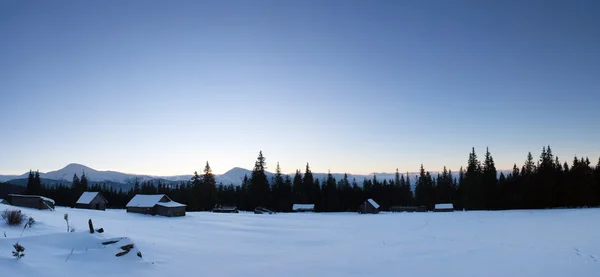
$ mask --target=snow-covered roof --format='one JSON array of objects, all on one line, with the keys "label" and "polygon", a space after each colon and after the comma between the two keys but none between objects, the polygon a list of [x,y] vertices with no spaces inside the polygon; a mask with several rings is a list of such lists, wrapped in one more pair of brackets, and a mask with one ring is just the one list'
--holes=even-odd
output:
[{"label": "snow-covered roof", "polygon": [[293,204],[292,210],[307,210],[314,209],[315,205],[316,204]]},{"label": "snow-covered roof", "polygon": [[435,205],[435,209],[453,209],[453,204],[451,203],[440,203],[442,204],[437,204]]},{"label": "snow-covered roof", "polygon": [[132,198],[126,206],[127,207],[134,207],[151,208],[155,206],[164,197],[166,197],[170,202],[170,200],[167,196],[163,194],[149,195],[137,194]]},{"label": "snow-covered roof", "polygon": [[167,202],[160,202],[156,204],[156,205],[164,207],[186,207],[186,205],[184,204],[179,203],[174,201],[171,201]]},{"label": "snow-covered roof", "polygon": [[370,198],[367,200],[374,208],[375,208],[377,209],[381,206],[372,199]]},{"label": "snow-covered roof", "polygon": [[[100,193],[98,192],[83,192],[83,193],[77,201],[76,203],[79,204],[90,204],[93,199]],[[102,196],[101,197],[104,199]]]},{"label": "snow-covered roof", "polygon": [[41,196],[38,196],[41,198],[45,201],[51,202],[53,205],[55,202],[53,199]]},{"label": "snow-covered roof", "polygon": [[13,194],[9,194],[10,196],[23,197],[36,198],[40,198],[45,201],[50,202],[53,204],[55,204],[55,201],[53,199],[42,196],[36,195],[27,195]]},{"label": "snow-covered roof", "polygon": [[[157,205],[164,207],[185,207],[186,205],[171,200],[167,195],[163,194],[149,195],[137,194],[132,198],[126,206],[127,207],[151,208]],[[165,202],[161,202],[162,199]]]}]

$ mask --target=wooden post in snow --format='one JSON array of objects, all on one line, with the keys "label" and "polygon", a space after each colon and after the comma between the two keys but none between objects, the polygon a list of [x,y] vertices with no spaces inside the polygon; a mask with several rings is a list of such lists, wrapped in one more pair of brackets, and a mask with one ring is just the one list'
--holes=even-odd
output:
[{"label": "wooden post in snow", "polygon": [[93,235],[94,231],[93,224],[91,219],[89,219],[88,223],[91,235],[92,233]]}]

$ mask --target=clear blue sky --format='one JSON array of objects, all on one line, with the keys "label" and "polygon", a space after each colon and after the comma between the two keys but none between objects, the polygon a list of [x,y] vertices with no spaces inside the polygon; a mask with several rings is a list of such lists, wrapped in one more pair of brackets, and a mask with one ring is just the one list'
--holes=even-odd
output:
[{"label": "clear blue sky", "polygon": [[422,162],[432,172],[446,165],[454,170],[465,164],[471,147],[475,147],[481,158],[488,145],[500,169],[522,164],[529,150],[538,158],[542,146],[550,144],[561,159],[571,161],[574,155],[589,156],[595,165],[600,149],[600,1],[328,1],[27,1],[5,0],[0,2],[0,174],[20,174],[30,169],[54,170],[74,161],[98,169],[157,175],[188,174],[210,162],[215,173],[222,173],[235,166],[251,168],[260,149],[265,154],[270,171],[278,160],[286,173],[310,163],[314,171],[361,173],[417,170]]}]

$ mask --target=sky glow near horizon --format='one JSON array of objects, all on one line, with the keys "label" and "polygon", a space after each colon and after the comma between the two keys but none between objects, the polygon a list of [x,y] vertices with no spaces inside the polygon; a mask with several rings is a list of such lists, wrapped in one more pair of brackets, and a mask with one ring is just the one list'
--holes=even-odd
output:
[{"label": "sky glow near horizon", "polygon": [[223,173],[233,167],[252,168],[260,149],[265,154],[269,171],[274,171],[277,160],[286,174],[302,168],[309,162],[314,172],[358,173],[418,171],[421,162],[429,171],[440,171],[444,165],[455,171],[465,165],[472,146],[481,160],[488,146],[499,169],[511,169],[514,162],[521,166],[530,150],[537,160],[544,145],[551,145],[555,155],[571,164],[574,155],[587,156],[595,166],[600,152],[600,16],[600,2],[596,1],[387,1],[98,1],[11,1],[0,1],[0,168],[0,174],[20,174],[31,169],[45,172],[59,169],[70,163],[80,163],[96,169],[155,175],[178,175],[201,171],[208,160],[214,173]]}]

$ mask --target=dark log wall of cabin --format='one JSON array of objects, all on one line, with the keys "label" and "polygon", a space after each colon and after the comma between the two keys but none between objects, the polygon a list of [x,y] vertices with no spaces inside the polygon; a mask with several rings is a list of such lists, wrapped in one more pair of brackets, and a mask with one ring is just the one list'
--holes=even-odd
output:
[{"label": "dark log wall of cabin", "polygon": [[91,202],[90,205],[90,209],[103,210],[105,210],[106,206],[106,202],[102,196],[98,194]]},{"label": "dark log wall of cabin", "polygon": [[158,215],[167,216],[185,216],[186,207],[185,206],[181,207],[165,207],[158,205],[157,204],[156,209]]},{"label": "dark log wall of cabin", "polygon": [[133,207],[127,207],[127,212],[145,214],[152,214],[152,215],[156,214],[155,209],[151,208]]},{"label": "dark log wall of cabin", "polygon": [[[48,209],[47,205],[43,203],[42,199],[38,197],[28,197],[10,196],[9,203],[10,201],[11,205],[38,209]],[[51,207],[54,205],[50,205]]]},{"label": "dark log wall of cabin", "polygon": [[362,213],[376,214],[379,213],[379,210],[374,207],[367,201],[365,201],[359,208],[359,212]]}]

